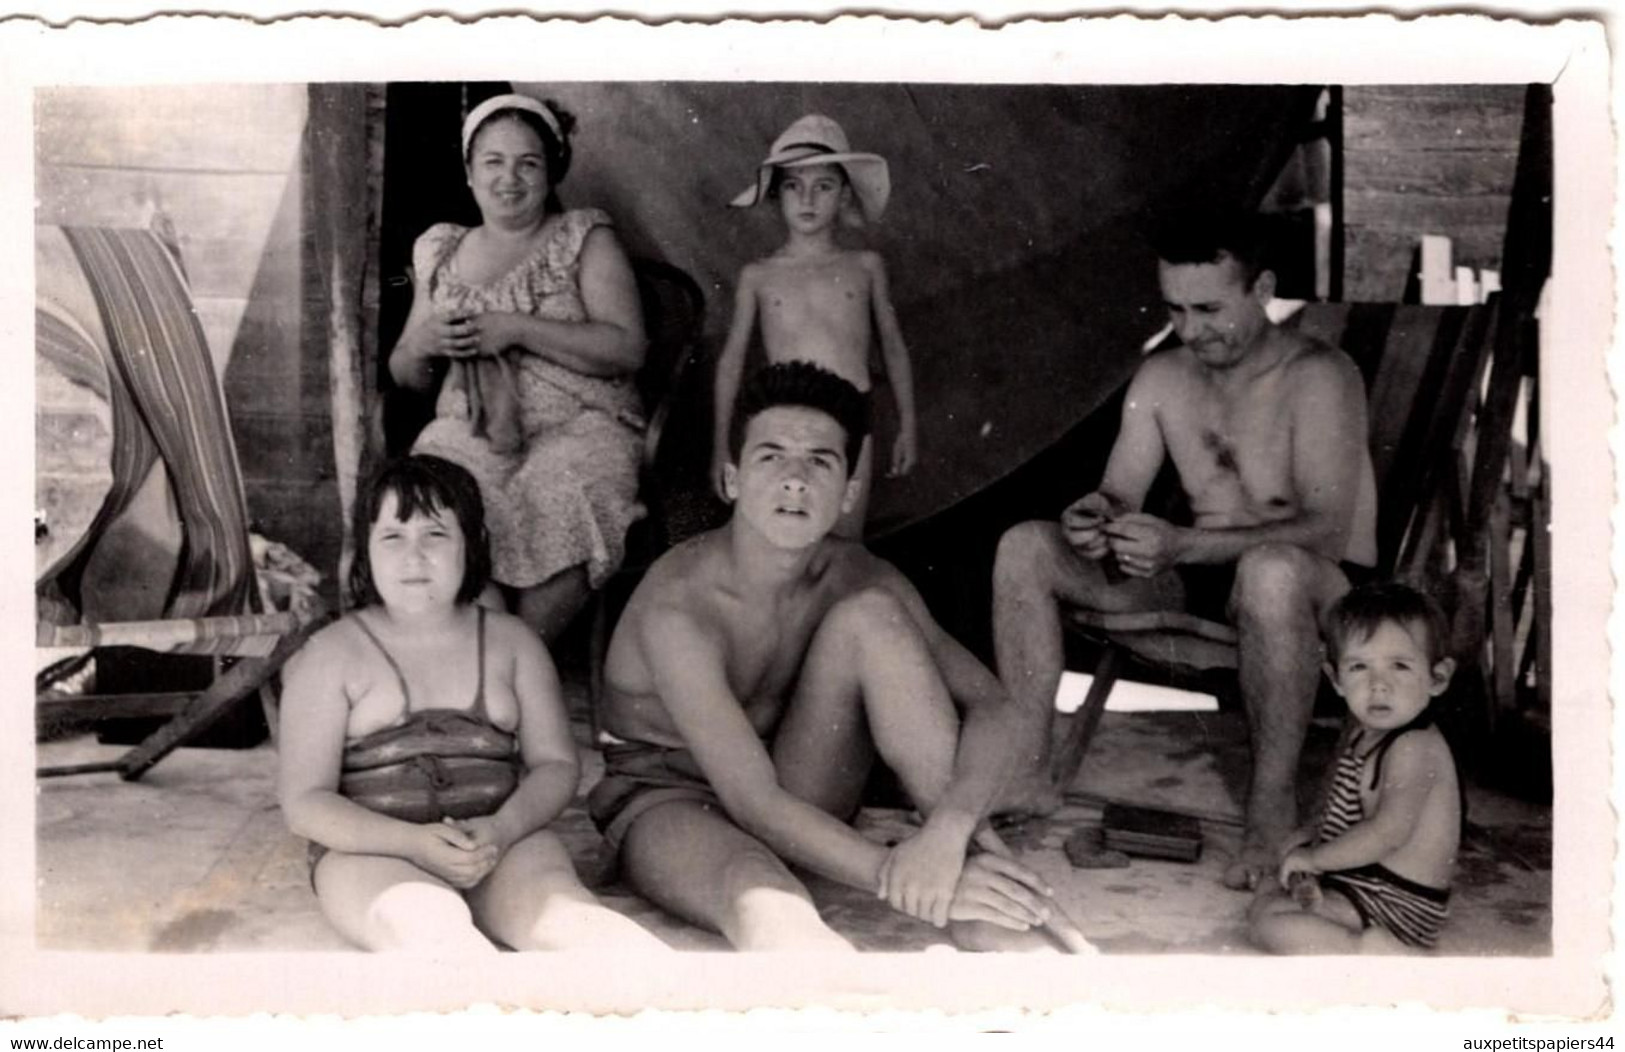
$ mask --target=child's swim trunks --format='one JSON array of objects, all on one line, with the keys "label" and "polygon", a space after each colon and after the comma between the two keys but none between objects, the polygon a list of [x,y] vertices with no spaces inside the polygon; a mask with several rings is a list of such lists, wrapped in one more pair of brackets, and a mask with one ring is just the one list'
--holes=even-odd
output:
[{"label": "child's swim trunks", "polygon": [[1378,926],[1388,931],[1406,945],[1430,950],[1436,943],[1446,919],[1448,910],[1449,891],[1414,882],[1379,865],[1374,864],[1350,870],[1326,872],[1319,877],[1322,890],[1336,891],[1349,900],[1360,916],[1364,927]]}]

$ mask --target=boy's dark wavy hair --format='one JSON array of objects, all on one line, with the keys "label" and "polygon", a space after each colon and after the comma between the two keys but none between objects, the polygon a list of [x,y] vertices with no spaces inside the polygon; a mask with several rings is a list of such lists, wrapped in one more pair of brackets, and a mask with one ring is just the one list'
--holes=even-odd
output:
[{"label": "boy's dark wavy hair", "polygon": [[732,459],[737,465],[743,449],[745,433],[750,420],[766,410],[780,406],[799,406],[826,413],[842,427],[845,433],[846,471],[849,477],[855,469],[863,443],[869,432],[869,410],[867,397],[848,381],[811,362],[791,361],[769,365],[756,372],[740,391],[729,430],[729,447]]},{"label": "boy's dark wavy hair", "polygon": [[471,164],[474,149],[482,132],[494,122],[505,119],[516,119],[531,129],[537,136],[542,145],[548,184],[548,194],[545,200],[545,210],[551,214],[563,213],[563,206],[558,194],[558,187],[564,180],[570,168],[573,152],[570,140],[578,119],[551,98],[541,103],[552,113],[562,132],[562,137],[556,136],[541,117],[528,110],[517,108],[503,108],[494,111],[478,124],[469,138],[469,147],[463,158],[465,167]]},{"label": "boy's dark wavy hair", "polygon": [[458,603],[470,603],[480,595],[490,578],[490,556],[481,498],[475,479],[465,468],[437,456],[416,454],[386,462],[370,477],[357,496],[353,526],[356,550],[348,581],[352,602],[361,607],[381,601],[371,571],[368,539],[388,493],[397,496],[397,516],[402,522],[419,512],[433,516],[448,511],[456,518],[465,538],[463,578],[456,597]]},{"label": "boy's dark wavy hair", "polygon": [[1265,238],[1262,221],[1256,213],[1244,209],[1188,207],[1157,217],[1151,236],[1151,247],[1160,261],[1171,264],[1201,264],[1218,263],[1226,254],[1241,264],[1248,289],[1267,267]]},{"label": "boy's dark wavy hair", "polygon": [[1353,589],[1332,605],[1325,618],[1325,633],[1329,659],[1335,665],[1347,644],[1369,638],[1383,623],[1396,623],[1411,632],[1419,628],[1427,635],[1424,646],[1431,667],[1449,656],[1449,625],[1439,605],[1429,596],[1409,585],[1398,581],[1375,581]]}]

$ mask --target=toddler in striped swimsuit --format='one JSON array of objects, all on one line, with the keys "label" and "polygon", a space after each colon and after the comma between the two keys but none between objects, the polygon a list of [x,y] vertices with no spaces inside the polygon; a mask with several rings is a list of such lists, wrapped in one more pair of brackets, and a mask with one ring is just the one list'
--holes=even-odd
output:
[{"label": "toddler in striped swimsuit", "polygon": [[1453,754],[1429,713],[1430,703],[1447,689],[1455,662],[1443,653],[1447,625],[1434,602],[1406,585],[1382,581],[1350,591],[1327,615],[1328,676],[1351,710],[1316,827],[1292,839],[1280,864],[1278,886],[1262,889],[1249,914],[1253,942],[1273,953],[1392,953],[1431,949],[1445,921],[1462,820],[1461,796]]}]

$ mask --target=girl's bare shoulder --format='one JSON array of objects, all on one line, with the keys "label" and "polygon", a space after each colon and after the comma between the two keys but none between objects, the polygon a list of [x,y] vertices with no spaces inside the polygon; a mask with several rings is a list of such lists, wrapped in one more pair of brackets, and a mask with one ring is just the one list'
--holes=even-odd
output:
[{"label": "girl's bare shoulder", "polygon": [[356,666],[357,660],[364,653],[365,639],[357,622],[357,614],[352,613],[334,621],[315,632],[287,662],[284,674],[290,677],[316,675],[347,674]]},{"label": "girl's bare shoulder", "polygon": [[510,613],[487,608],[484,613],[488,645],[506,651],[535,642],[540,643],[536,633],[520,618]]}]

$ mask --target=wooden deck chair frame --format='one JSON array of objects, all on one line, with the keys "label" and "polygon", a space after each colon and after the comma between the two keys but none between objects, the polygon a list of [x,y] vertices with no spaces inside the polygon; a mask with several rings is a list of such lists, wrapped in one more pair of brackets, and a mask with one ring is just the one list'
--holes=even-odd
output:
[{"label": "wooden deck chair frame", "polygon": [[[1460,518],[1442,497],[1455,483],[1456,465],[1468,435],[1499,312],[1495,297],[1488,304],[1474,307],[1430,307],[1381,304],[1309,304],[1285,324],[1344,349],[1359,364],[1367,385],[1371,452],[1378,493],[1378,572],[1408,579],[1420,578],[1453,519]],[[1113,688],[1130,656],[1178,681],[1237,668],[1237,635],[1233,626],[1176,610],[1110,614],[1071,608],[1064,619],[1068,628],[1102,645],[1091,684],[1056,754],[1050,772],[1057,785],[1069,786],[1077,775]]]},{"label": "wooden deck chair frame", "polygon": [[36,625],[37,647],[81,647],[130,646],[156,650],[201,643],[211,644],[216,656],[215,676],[203,691],[153,695],[80,695],[58,698],[43,695],[36,698],[37,712],[45,717],[55,712],[82,718],[165,715],[171,718],[116,759],[82,764],[37,767],[38,778],[113,771],[125,780],[136,780],[176,749],[201,736],[239,703],[257,694],[274,734],[276,723],[272,680],[282,666],[324,620],[303,622],[291,612],[223,617],[67,625]]}]

